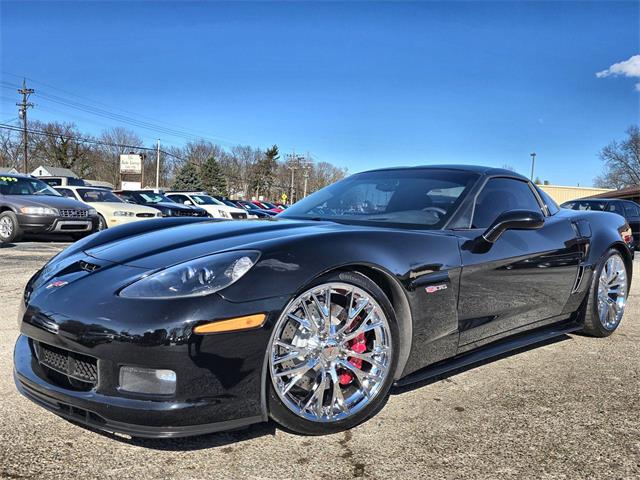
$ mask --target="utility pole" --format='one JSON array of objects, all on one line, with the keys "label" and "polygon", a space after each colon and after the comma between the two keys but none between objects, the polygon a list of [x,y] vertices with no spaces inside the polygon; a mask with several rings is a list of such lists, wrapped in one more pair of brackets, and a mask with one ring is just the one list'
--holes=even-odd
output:
[{"label": "utility pole", "polygon": [[536,154],[537,153],[533,152],[530,154],[531,158],[531,175],[530,179],[533,183],[534,176],[534,174],[535,160]]},{"label": "utility pole", "polygon": [[160,139],[158,139],[157,142],[157,149],[156,170],[156,189],[159,189],[159,185],[160,167]]},{"label": "utility pole", "polygon": [[34,106],[33,103],[28,102],[29,96],[35,92],[34,89],[28,88],[26,86],[26,79],[23,79],[23,85],[21,89],[18,89],[18,93],[22,94],[22,102],[16,104],[19,108],[19,116],[23,122],[23,132],[24,154],[24,173],[28,175],[28,132],[27,113],[27,109]]}]

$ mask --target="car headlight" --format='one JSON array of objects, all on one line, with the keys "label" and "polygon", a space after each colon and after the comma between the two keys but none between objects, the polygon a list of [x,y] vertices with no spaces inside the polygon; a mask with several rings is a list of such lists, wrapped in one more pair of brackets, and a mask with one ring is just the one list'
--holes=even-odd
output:
[{"label": "car headlight", "polygon": [[219,215],[224,218],[229,218],[229,216],[227,212],[223,210],[218,210]]},{"label": "car headlight", "polygon": [[227,287],[234,283],[247,273],[257,261],[260,255],[259,251],[233,251],[199,258],[175,265],[147,276],[122,289],[119,293],[120,297],[135,298],[178,298],[202,296],[214,293]]},{"label": "car headlight", "polygon": [[20,209],[21,213],[27,214],[38,215],[58,215],[58,210],[53,208],[45,207],[22,207]]},{"label": "car headlight", "polygon": [[113,216],[118,216],[131,217],[135,216],[135,214],[134,212],[124,211],[114,211],[113,214]]}]

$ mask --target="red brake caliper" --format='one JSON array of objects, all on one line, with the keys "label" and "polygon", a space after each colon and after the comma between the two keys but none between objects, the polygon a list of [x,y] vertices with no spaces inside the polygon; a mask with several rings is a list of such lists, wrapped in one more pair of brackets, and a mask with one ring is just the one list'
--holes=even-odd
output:
[{"label": "red brake caliper", "polygon": [[[349,348],[353,351],[357,353],[364,353],[366,350],[366,341],[364,333],[361,333],[349,342]],[[342,385],[347,385],[352,382],[354,377],[352,372],[348,371],[343,371],[339,376],[339,383]],[[361,369],[363,360],[358,358],[349,357],[348,360],[355,368]]]}]

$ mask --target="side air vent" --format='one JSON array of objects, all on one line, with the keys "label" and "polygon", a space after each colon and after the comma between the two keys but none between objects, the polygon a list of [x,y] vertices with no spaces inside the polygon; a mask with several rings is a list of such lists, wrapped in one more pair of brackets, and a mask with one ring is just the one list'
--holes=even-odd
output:
[{"label": "side air vent", "polygon": [[578,268],[577,274],[575,280],[574,285],[571,292],[572,294],[577,292],[579,290],[584,274],[585,267],[581,265]]},{"label": "side air vent", "polygon": [[85,271],[92,272],[98,270],[101,266],[84,261],[79,261],[78,264],[79,268]]}]

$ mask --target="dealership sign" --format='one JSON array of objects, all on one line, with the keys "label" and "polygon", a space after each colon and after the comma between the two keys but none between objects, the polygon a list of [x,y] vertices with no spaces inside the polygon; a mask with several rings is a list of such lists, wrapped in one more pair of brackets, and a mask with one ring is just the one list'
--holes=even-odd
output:
[{"label": "dealership sign", "polygon": [[120,174],[142,174],[142,156],[138,154],[125,154],[120,156]]}]

